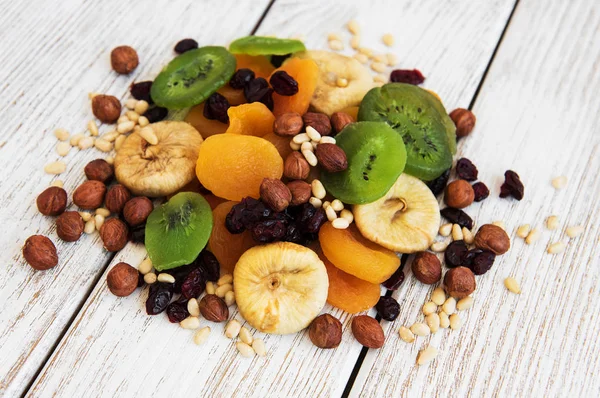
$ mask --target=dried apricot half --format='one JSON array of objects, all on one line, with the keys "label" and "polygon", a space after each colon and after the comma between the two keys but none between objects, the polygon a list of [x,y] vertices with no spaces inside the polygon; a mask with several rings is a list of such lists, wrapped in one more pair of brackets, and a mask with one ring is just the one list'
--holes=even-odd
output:
[{"label": "dried apricot half", "polygon": [[290,58],[279,68],[275,71],[285,71],[298,82],[298,93],[291,96],[283,96],[273,92],[274,112],[275,117],[285,113],[294,112],[304,115],[307,111],[312,97],[316,88],[319,75],[319,69],[317,65],[313,60],[309,59]]},{"label": "dried apricot half", "polygon": [[261,137],[273,131],[273,125],[275,118],[271,111],[262,102],[253,102],[255,103],[244,104],[230,107],[227,112],[230,120],[229,127],[225,133],[236,134],[249,135]]},{"label": "dried apricot half", "polygon": [[206,118],[203,113],[205,104],[204,102],[191,108],[184,120],[189,123],[200,133],[203,138],[206,138],[216,134],[220,134],[225,133],[229,125],[221,122],[217,120],[211,120]]}]

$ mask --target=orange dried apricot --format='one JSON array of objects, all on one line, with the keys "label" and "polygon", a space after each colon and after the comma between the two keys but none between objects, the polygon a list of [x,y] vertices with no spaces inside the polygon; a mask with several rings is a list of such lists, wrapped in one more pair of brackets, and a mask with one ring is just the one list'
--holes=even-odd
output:
[{"label": "orange dried apricot", "polygon": [[382,283],[390,277],[397,269],[400,265],[400,258],[392,251],[382,247],[368,240],[361,235],[355,224],[351,224],[347,229],[335,229],[329,221],[323,225],[319,232],[319,239],[324,255],[338,268],[345,272],[355,276],[363,280],[376,284]]},{"label": "orange dried apricot", "polygon": [[257,245],[249,231],[245,231],[239,234],[231,234],[225,226],[225,218],[233,206],[239,202],[228,201],[218,205],[213,211],[213,229],[208,244],[209,250],[215,255],[221,266],[221,274],[233,273],[235,265],[243,253],[250,248]]},{"label": "orange dried apricot", "polygon": [[315,90],[319,74],[319,69],[317,65],[313,60],[308,59],[291,58],[275,71],[283,70],[295,79],[298,84],[299,92],[292,96],[282,96],[276,93],[273,93],[274,108],[273,112],[275,116],[290,112],[295,112],[302,115],[306,113]]},{"label": "orange dried apricot", "polygon": [[258,137],[236,134],[222,134],[211,136],[204,141],[200,147],[196,170],[197,176],[202,185],[217,196],[230,200],[240,200],[245,197],[259,198],[259,188],[264,178],[281,178],[283,171],[283,160],[274,145],[268,141]]},{"label": "orange dried apricot", "polygon": [[184,120],[192,125],[200,133],[203,138],[206,138],[216,134],[220,134],[225,133],[229,125],[216,120],[211,120],[204,117],[203,113],[204,107],[204,102],[191,108]]},{"label": "orange dried apricot", "polygon": [[244,95],[243,90],[239,89],[233,89],[228,83],[226,85],[220,88],[217,92],[225,97],[228,101],[231,106],[236,106],[241,104],[246,103],[246,99]]},{"label": "orange dried apricot", "polygon": [[262,137],[262,138],[272,143],[277,149],[282,159],[286,159],[289,154],[293,151],[290,145],[291,138],[287,137],[279,136],[272,132]]},{"label": "orange dried apricot", "polygon": [[244,54],[235,54],[235,56],[237,63],[236,69],[240,69],[245,68],[250,69],[254,72],[256,77],[268,78],[274,70],[275,68],[271,63],[269,59],[265,56],[252,56]]},{"label": "orange dried apricot", "polygon": [[227,112],[229,117],[229,127],[225,133],[234,134],[251,135],[261,137],[273,131],[273,125],[275,118],[271,111],[262,103],[257,102],[230,107]]}]

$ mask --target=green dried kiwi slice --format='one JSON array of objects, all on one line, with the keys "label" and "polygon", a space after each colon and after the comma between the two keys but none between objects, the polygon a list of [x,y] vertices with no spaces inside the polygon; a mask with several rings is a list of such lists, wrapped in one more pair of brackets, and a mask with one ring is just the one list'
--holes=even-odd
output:
[{"label": "green dried kiwi slice", "polygon": [[358,121],[380,121],[385,122],[401,135],[406,147],[407,159],[405,172],[426,181],[432,180],[438,177],[452,165],[452,156],[456,151],[456,144],[455,127],[442,104],[435,96],[425,90],[413,85],[400,83],[391,83],[383,86],[371,89],[364,97],[359,109],[358,116]]},{"label": "green dried kiwi slice", "polygon": [[246,36],[232,42],[229,47],[229,51],[235,54],[245,54],[253,56],[260,55],[284,55],[307,50],[301,41],[293,39],[284,39],[271,37],[255,36]]},{"label": "green dried kiwi slice", "polygon": [[193,106],[202,102],[228,82],[236,70],[236,58],[223,47],[215,46],[207,46],[186,52],[173,59],[160,73],[153,82],[151,90],[151,97],[157,105],[171,109],[180,109]]}]

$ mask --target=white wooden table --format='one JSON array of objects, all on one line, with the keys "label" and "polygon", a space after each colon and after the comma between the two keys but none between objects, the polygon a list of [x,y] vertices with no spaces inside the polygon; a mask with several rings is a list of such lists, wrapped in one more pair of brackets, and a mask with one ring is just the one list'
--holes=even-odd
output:
[{"label": "white wooden table", "polygon": [[[420,0],[336,1],[308,0],[130,1],[34,0],[27,2],[1,1],[0,25],[0,221],[0,396],[122,397],[227,396],[600,396],[600,200],[600,3],[595,0],[482,0]],[[145,256],[144,248],[131,244],[115,256],[104,251],[96,235],[85,235],[77,244],[58,241],[52,220],[38,214],[34,199],[54,178],[43,173],[43,165],[57,159],[53,129],[63,126],[74,133],[83,131],[90,116],[87,92],[106,92],[125,99],[129,82],[153,77],[172,56],[172,47],[180,38],[195,37],[201,45],[222,44],[252,32],[287,37],[302,34],[309,48],[325,48],[328,32],[345,32],[343,25],[353,17],[361,23],[363,44],[382,52],[381,34],[394,33],[400,67],[421,69],[427,77],[424,86],[439,93],[448,109],[470,107],[479,118],[474,133],[459,144],[459,156],[467,156],[478,166],[481,178],[491,189],[491,198],[468,209],[478,225],[502,219],[513,240],[512,251],[498,259],[492,271],[479,278],[474,307],[468,312],[460,332],[441,332],[408,345],[397,337],[399,326],[413,323],[431,289],[414,281],[409,272],[401,289],[394,294],[403,308],[396,322],[382,322],[387,341],[381,350],[364,350],[349,332],[350,315],[326,307],[344,323],[343,341],[337,350],[320,350],[311,345],[306,332],[288,336],[263,336],[269,350],[267,358],[242,359],[215,324],[209,342],[199,347],[192,344],[190,332],[171,325],[162,316],[148,317],[143,308],[145,293],[117,299],[106,290],[106,270],[121,260],[135,265]],[[23,260],[19,251],[26,238],[34,233],[47,234],[58,244],[60,266],[46,272],[34,272]],[[131,76],[115,76],[107,60],[112,47],[128,43],[140,53],[141,64]],[[82,168],[98,151],[72,152],[67,156],[68,172],[60,176],[69,192],[84,180]],[[527,194],[522,202],[497,198],[505,169],[517,170],[525,184]],[[568,225],[584,225],[585,234],[569,242],[564,254],[545,254],[546,244],[562,239]],[[522,222],[542,227],[542,239],[529,247],[513,233]],[[416,353],[430,343],[439,348],[440,355],[428,366],[415,366]],[[501,283],[509,274],[519,279],[524,293],[519,296],[508,293]],[[559,175],[569,176],[568,188],[558,192],[550,186],[551,178]],[[557,213],[561,228],[552,232],[543,228],[544,218]]]}]

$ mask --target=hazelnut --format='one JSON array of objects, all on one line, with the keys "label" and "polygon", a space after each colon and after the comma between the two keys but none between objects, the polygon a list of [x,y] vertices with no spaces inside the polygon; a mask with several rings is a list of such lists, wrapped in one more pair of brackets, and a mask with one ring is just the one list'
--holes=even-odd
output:
[{"label": "hazelnut", "polygon": [[501,255],[507,252],[510,248],[510,239],[504,229],[494,224],[486,224],[481,226],[475,236],[474,243],[478,248],[491,251],[497,255]]},{"label": "hazelnut", "polygon": [[460,299],[468,296],[476,290],[476,284],[475,277],[472,271],[468,268],[461,266],[454,268],[447,271],[444,277],[444,284],[446,288],[446,292],[452,297]]},{"label": "hazelnut", "polygon": [[316,347],[327,349],[336,347],[340,344],[342,336],[342,323],[336,318],[329,314],[322,314],[314,319],[311,324],[309,330],[309,338]]},{"label": "hazelnut", "polygon": [[131,226],[136,226],[141,224],[145,222],[148,217],[153,210],[153,204],[151,200],[146,197],[136,197],[129,200],[125,205],[123,209],[123,216],[126,222]]},{"label": "hazelnut", "polygon": [[81,216],[78,212],[74,211],[68,211],[63,213],[56,219],[57,235],[63,240],[69,242],[77,241],[83,233],[85,224]]},{"label": "hazelnut", "polygon": [[52,186],[43,191],[37,198],[36,202],[39,212],[47,216],[55,216],[63,213],[66,207],[67,203],[67,193],[63,188]]},{"label": "hazelnut", "polygon": [[111,218],[106,220],[100,229],[100,236],[103,242],[105,249],[110,252],[115,252],[121,250],[126,245],[128,237],[128,229],[125,223],[117,218]]},{"label": "hazelnut", "polygon": [[466,207],[473,203],[475,195],[474,196],[474,191],[470,183],[465,180],[460,179],[451,182],[446,186],[445,191],[444,200],[446,204],[450,207],[461,209]]},{"label": "hazelnut", "polygon": [[348,168],[348,163],[345,151],[335,144],[325,143],[317,145],[315,153],[319,164],[325,171],[332,173],[344,171]]},{"label": "hazelnut", "polygon": [[286,209],[289,205],[292,199],[292,195],[289,189],[281,180],[277,179],[264,178],[260,186],[260,195],[263,202],[276,212],[280,212]]},{"label": "hazelnut", "polygon": [[441,279],[442,270],[440,261],[436,255],[430,252],[423,251],[416,254],[411,267],[416,279],[425,284],[433,284],[437,282]]},{"label": "hazelnut", "polygon": [[123,262],[120,262],[113,267],[107,274],[107,284],[110,291],[116,296],[123,297],[128,296],[135,291],[138,286],[139,277],[139,273],[135,268],[128,264]]},{"label": "hazelnut", "polygon": [[108,210],[113,213],[120,213],[123,209],[126,203],[130,200],[131,196],[130,191],[121,184],[117,184],[109,188],[105,198],[105,205]]},{"label": "hazelnut", "polygon": [[283,173],[285,177],[295,180],[303,180],[307,178],[310,172],[310,166],[309,164],[303,155],[296,151],[294,151],[289,154],[285,160],[284,165],[284,169]]},{"label": "hazelnut", "polygon": [[219,297],[213,294],[207,294],[200,300],[199,304],[199,308],[201,313],[203,317],[210,321],[215,322],[222,322],[227,320],[229,316],[229,311],[226,303]]},{"label": "hazelnut", "polygon": [[379,322],[373,318],[366,315],[360,315],[353,318],[351,327],[353,335],[359,343],[368,348],[379,348],[383,346],[385,338],[384,333]]},{"label": "hazelnut", "polygon": [[120,46],[113,49],[111,53],[111,66],[117,73],[122,74],[128,74],[134,70],[138,66],[139,62],[138,54],[132,47],[128,46]]},{"label": "hazelnut", "polygon": [[302,130],[303,126],[302,116],[297,113],[284,113],[276,118],[274,123],[273,128],[274,133],[280,136],[294,136],[298,134]]},{"label": "hazelnut", "polygon": [[92,110],[94,115],[102,122],[111,124],[117,121],[121,114],[121,104],[119,100],[115,97],[110,95],[104,95],[100,94],[93,97],[92,100]]},{"label": "hazelnut", "polygon": [[114,174],[114,170],[112,165],[107,162],[103,159],[97,159],[90,162],[85,166],[84,171],[86,176],[88,180],[94,180],[99,181],[105,183],[111,179]]},{"label": "hazelnut", "polygon": [[55,267],[58,262],[58,258],[55,246],[51,240],[45,236],[41,235],[33,235],[27,239],[22,249],[23,256],[29,265],[36,270],[46,270]]},{"label": "hazelnut", "polygon": [[342,112],[336,112],[332,114],[331,118],[331,122],[336,133],[340,133],[343,128],[347,125],[354,122],[355,120],[349,114]]},{"label": "hazelnut", "polygon": [[448,115],[453,121],[456,127],[456,133],[457,137],[464,137],[470,134],[474,127],[476,122],[476,118],[474,114],[470,111],[462,108],[458,108],[454,110]]},{"label": "hazelnut", "polygon": [[329,118],[326,114],[320,113],[310,112],[306,112],[302,117],[305,126],[309,126],[312,127],[323,136],[330,135],[332,131],[331,127],[331,123]]},{"label": "hazelnut", "polygon": [[73,194],[73,203],[83,209],[87,209],[91,210],[99,208],[103,203],[106,192],[106,186],[101,181],[91,180],[85,182],[78,187]]},{"label": "hazelnut", "polygon": [[294,206],[302,204],[307,203],[312,195],[312,190],[311,185],[304,181],[300,180],[296,180],[288,183],[287,186],[291,192],[292,198],[289,204]]}]

